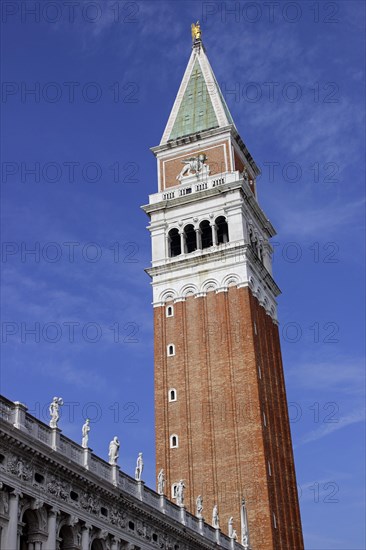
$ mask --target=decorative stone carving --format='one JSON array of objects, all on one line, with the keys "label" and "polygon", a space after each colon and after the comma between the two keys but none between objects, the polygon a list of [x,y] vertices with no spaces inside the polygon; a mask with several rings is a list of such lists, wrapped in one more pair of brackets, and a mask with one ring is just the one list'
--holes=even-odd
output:
[{"label": "decorative stone carving", "polygon": [[160,535],[159,540],[159,548],[166,550],[173,550],[174,548],[174,543],[166,533],[164,533]]},{"label": "decorative stone carving", "polygon": [[72,515],[67,518],[66,523],[68,526],[73,527],[78,524],[79,520],[78,516],[74,515]]},{"label": "decorative stone carving", "polygon": [[201,175],[209,175],[210,172],[209,167],[206,163],[207,158],[206,154],[202,153],[196,157],[192,157],[184,160],[182,162],[184,165],[180,173],[176,179],[182,181],[186,177],[190,176],[194,173],[197,177]]},{"label": "decorative stone carving", "polygon": [[247,167],[245,167],[242,173],[243,178],[245,182],[245,183],[249,184],[249,177],[248,172],[246,168]]},{"label": "decorative stone carving", "polygon": [[65,501],[67,501],[69,497],[70,489],[67,483],[63,482],[55,477],[52,477],[50,482],[47,485],[47,489],[52,495]]},{"label": "decorative stone carving", "polygon": [[126,513],[121,511],[116,507],[113,507],[110,512],[110,520],[112,524],[117,526],[121,528],[125,528],[126,526]]},{"label": "decorative stone carving", "polygon": [[2,488],[4,487],[2,482],[0,482],[0,515],[7,515],[9,511],[9,494]]},{"label": "decorative stone carving", "polygon": [[54,397],[49,407],[49,412],[51,417],[49,425],[52,429],[57,428],[57,426],[60,416],[60,408],[63,404],[63,399],[60,397]]},{"label": "decorative stone carving", "polygon": [[139,521],[137,524],[136,531],[139,536],[143,538],[147,538],[146,535],[146,527],[143,523]]},{"label": "decorative stone carving", "polygon": [[145,536],[146,540],[151,540],[152,536],[152,530],[150,526],[148,525],[146,525],[145,528]]},{"label": "decorative stone carving", "polygon": [[32,471],[32,467],[24,463],[21,458],[15,457],[11,457],[8,462],[8,471],[16,476],[20,479],[24,481],[28,481],[31,479],[33,470]]},{"label": "decorative stone carving", "polygon": [[90,428],[90,420],[87,418],[83,426],[82,427],[82,446],[84,449],[88,448],[88,444]]},{"label": "decorative stone carving", "polygon": [[36,499],[32,502],[31,507],[32,510],[37,510],[41,509],[44,505],[44,501],[40,499]]},{"label": "decorative stone carving", "polygon": [[144,464],[143,459],[143,454],[141,451],[138,456],[135,471],[135,480],[137,481],[141,481]]},{"label": "decorative stone carving", "polygon": [[165,474],[163,469],[161,469],[158,474],[158,493],[159,495],[163,495],[164,494],[165,482]]},{"label": "decorative stone carving", "polygon": [[84,493],[81,498],[80,500],[80,504],[82,508],[88,511],[88,512],[96,515],[99,514],[101,505],[100,504],[99,500],[96,496],[89,493]]},{"label": "decorative stone carving", "polygon": [[109,445],[109,464],[114,465],[116,465],[118,460],[119,454],[120,443],[117,436],[115,436],[112,440]]},{"label": "decorative stone carving", "polygon": [[97,537],[105,541],[107,539],[108,535],[109,534],[107,530],[104,529],[99,532],[99,537]]},{"label": "decorative stone carving", "polygon": [[198,518],[202,518],[203,504],[203,499],[201,495],[199,495],[196,500],[196,515]]},{"label": "decorative stone carving", "polygon": [[36,509],[40,528],[45,534],[47,530],[47,512],[45,508],[44,507],[44,502],[38,499],[35,501],[35,505],[39,508]]}]

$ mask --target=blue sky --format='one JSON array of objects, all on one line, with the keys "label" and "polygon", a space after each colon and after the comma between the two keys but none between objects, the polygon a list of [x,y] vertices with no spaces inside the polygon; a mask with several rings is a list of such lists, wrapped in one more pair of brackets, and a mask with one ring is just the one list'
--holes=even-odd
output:
[{"label": "blue sky", "polygon": [[[242,138],[262,171],[258,186],[260,204],[276,228],[274,266],[275,277],[284,294],[279,299],[280,327],[305,540],[307,550],[364,550],[364,307],[364,136],[363,72],[364,4],[358,1],[273,3],[272,8],[262,2],[79,2],[72,12],[62,3],[2,2],[2,241],[2,339],[1,392],[11,399],[25,402],[30,410],[47,421],[46,406],[55,394],[66,400],[60,426],[69,437],[79,440],[84,416],[92,418],[90,442],[95,452],[106,458],[109,440],[117,433],[121,441],[120,466],[132,475],[138,451],[144,451],[146,483],[154,487],[153,366],[152,296],[146,269],[151,261],[147,219],[140,207],[157,188],[155,160],[148,147],[158,145],[190,53],[190,23],[200,18],[207,53]],[[35,3],[41,11],[35,16],[28,11]]]}]

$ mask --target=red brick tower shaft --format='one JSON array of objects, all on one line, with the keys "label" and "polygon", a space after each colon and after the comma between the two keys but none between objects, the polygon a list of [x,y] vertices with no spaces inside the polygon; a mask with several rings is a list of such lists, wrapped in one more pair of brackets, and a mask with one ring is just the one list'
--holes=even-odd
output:
[{"label": "red brick tower shaft", "polygon": [[152,236],[152,266],[148,271],[152,278],[154,303],[156,446],[157,473],[164,468],[166,479],[165,491],[168,498],[174,499],[176,485],[182,478],[185,483],[185,506],[194,514],[197,495],[203,496],[205,520],[210,521],[214,504],[218,505],[221,529],[227,532],[229,518],[233,516],[239,542],[253,550],[302,550],[303,542],[285,387],[276,314],[276,298],[280,292],[272,276],[270,239],[276,232],[258,204],[256,194],[256,180],[259,170],[240,137],[220,91],[199,37],[194,43],[192,53],[160,145],[153,149],[158,161],[159,192],[150,196],[150,204],[144,207],[151,220],[149,228]]}]

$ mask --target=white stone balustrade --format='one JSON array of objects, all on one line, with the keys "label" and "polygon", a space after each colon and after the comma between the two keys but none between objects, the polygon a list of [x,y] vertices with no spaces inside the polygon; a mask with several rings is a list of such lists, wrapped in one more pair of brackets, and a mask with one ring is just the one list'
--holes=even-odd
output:
[{"label": "white stone balustrade", "polygon": [[244,181],[238,170],[233,172],[226,172],[222,174],[216,174],[203,180],[193,175],[185,179],[183,183],[170,187],[163,192],[150,195],[150,204],[154,204],[163,201],[175,199],[184,196],[208,190],[226,184],[234,183],[239,181],[244,184]]}]

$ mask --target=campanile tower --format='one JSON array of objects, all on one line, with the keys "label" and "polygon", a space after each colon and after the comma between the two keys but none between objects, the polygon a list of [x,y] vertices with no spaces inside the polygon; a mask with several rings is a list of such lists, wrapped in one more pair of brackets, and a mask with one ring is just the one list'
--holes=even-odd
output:
[{"label": "campanile tower", "polygon": [[143,207],[149,217],[152,242],[152,267],[147,270],[152,279],[154,315],[156,447],[157,472],[164,468],[166,480],[165,493],[172,501],[180,479],[185,483],[184,504],[192,513],[196,513],[196,497],[203,497],[203,515],[210,523],[214,506],[218,506],[221,529],[227,533],[229,517],[234,517],[234,527],[243,546],[255,550],[302,550],[303,542],[276,311],[276,299],[280,291],[272,275],[270,238],[276,234],[274,228],[257,202],[256,179],[260,171],[241,138],[220,90],[202,43],[199,24],[192,26],[193,46],[189,61],[160,144],[152,149],[158,164],[158,192],[150,195],[149,204]]}]

